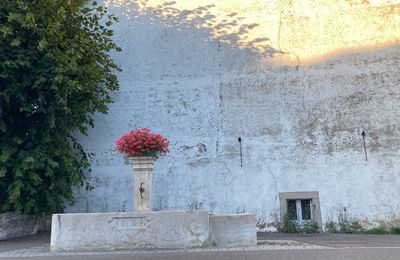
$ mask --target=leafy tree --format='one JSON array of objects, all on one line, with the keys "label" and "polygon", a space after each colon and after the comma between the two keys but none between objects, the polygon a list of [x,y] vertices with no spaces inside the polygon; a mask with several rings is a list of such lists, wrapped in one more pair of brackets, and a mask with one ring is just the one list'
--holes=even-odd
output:
[{"label": "leafy tree", "polygon": [[70,133],[73,129],[79,129],[83,134],[89,125],[93,127],[92,115],[97,111],[106,113],[108,104],[112,102],[109,93],[118,89],[119,85],[115,73],[121,70],[110,57],[110,52],[121,51],[111,39],[113,32],[109,27],[118,19],[107,12],[106,7],[83,0],[0,0],[0,212],[9,211],[26,214],[34,214],[62,212],[66,203],[74,201],[73,187],[87,185],[85,174],[90,166],[88,156]]}]

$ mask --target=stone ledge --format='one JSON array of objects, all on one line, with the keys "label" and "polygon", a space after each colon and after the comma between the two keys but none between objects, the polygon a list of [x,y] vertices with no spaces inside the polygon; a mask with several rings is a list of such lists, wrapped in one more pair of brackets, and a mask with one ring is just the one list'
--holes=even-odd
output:
[{"label": "stone ledge", "polygon": [[102,250],[134,249],[135,248],[145,249],[158,248],[181,248],[200,247],[207,244],[209,236],[209,215],[208,211],[161,211],[157,212],[106,213],[54,214],[52,218],[51,247],[51,251],[79,251]]},{"label": "stone ledge", "polygon": [[33,235],[39,232],[44,231],[49,231],[51,226],[50,216],[40,216],[22,215],[18,215],[14,213],[4,213],[0,215],[0,241],[19,237],[29,235]]},{"label": "stone ledge", "polygon": [[255,214],[239,214],[217,215],[211,215],[209,216],[210,220],[210,240],[215,246],[222,247],[228,247],[255,246],[257,245],[256,224],[256,219]]}]

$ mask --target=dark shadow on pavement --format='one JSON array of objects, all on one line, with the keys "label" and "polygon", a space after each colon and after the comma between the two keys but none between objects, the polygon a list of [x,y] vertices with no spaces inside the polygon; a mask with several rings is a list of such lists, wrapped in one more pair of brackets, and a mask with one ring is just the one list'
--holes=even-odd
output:
[{"label": "dark shadow on pavement", "polygon": [[0,252],[2,252],[14,250],[24,249],[26,248],[37,247],[50,244],[50,232],[42,232],[44,233],[39,233],[35,235],[26,236],[18,238],[8,240],[0,241]]}]

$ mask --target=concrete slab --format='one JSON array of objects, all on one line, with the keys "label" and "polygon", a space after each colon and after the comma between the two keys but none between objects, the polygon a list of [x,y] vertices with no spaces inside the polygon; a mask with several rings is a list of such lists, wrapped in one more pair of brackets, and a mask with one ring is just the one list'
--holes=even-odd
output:
[{"label": "concrete slab", "polygon": [[50,231],[50,216],[40,216],[22,215],[18,215],[14,213],[4,213],[0,215],[0,241],[24,236],[36,234],[41,231]]},{"label": "concrete slab", "polygon": [[255,214],[232,214],[228,215],[210,215],[210,238],[211,242],[217,246],[227,247],[248,246],[253,246],[257,245],[257,241],[256,220]]},{"label": "concrete slab", "polygon": [[136,248],[178,248],[201,247],[207,243],[209,236],[209,215],[208,211],[162,211],[158,212],[107,213],[54,214],[52,220],[51,247],[51,251],[79,251],[102,250],[133,249]]}]

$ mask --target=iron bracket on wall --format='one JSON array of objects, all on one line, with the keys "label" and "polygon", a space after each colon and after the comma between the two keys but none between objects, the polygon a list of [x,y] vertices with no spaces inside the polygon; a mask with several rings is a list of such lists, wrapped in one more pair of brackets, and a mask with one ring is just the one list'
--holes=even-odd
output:
[{"label": "iron bracket on wall", "polygon": [[238,140],[240,147],[240,166],[242,167],[243,166],[242,151],[242,140],[240,136],[238,139]]},{"label": "iron bracket on wall", "polygon": [[365,160],[368,161],[367,153],[366,144],[365,138],[366,136],[366,132],[363,130],[361,134],[363,138],[363,144],[365,155]]}]

